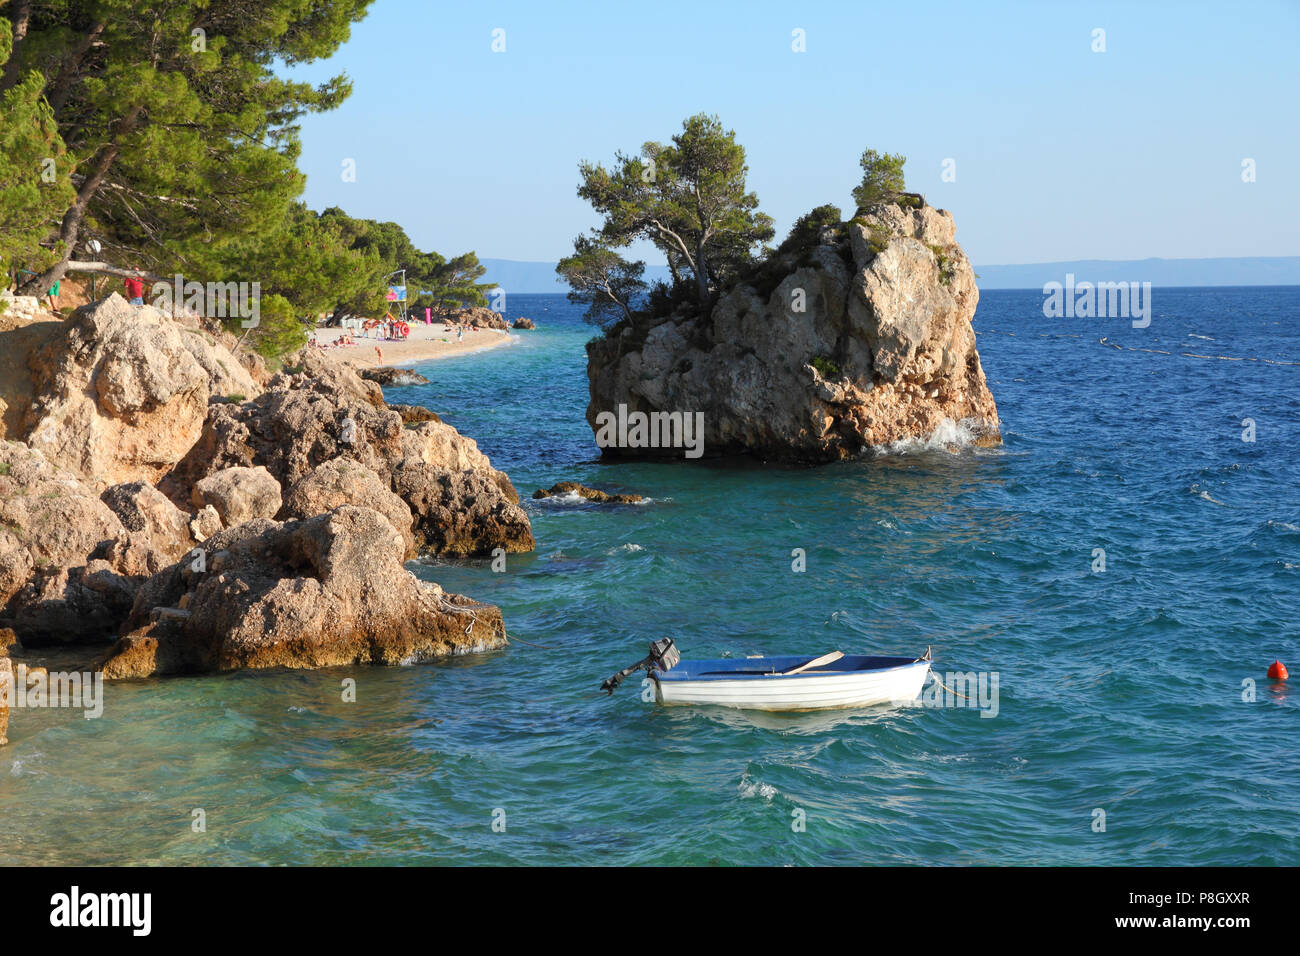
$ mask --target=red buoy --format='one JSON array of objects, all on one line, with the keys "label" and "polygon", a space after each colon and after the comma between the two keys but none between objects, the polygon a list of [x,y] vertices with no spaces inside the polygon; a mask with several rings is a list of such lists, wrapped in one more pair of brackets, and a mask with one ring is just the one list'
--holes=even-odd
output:
[{"label": "red buoy", "polygon": [[1272,679],[1285,680],[1289,679],[1289,673],[1285,665],[1276,659],[1267,671],[1267,676]]}]

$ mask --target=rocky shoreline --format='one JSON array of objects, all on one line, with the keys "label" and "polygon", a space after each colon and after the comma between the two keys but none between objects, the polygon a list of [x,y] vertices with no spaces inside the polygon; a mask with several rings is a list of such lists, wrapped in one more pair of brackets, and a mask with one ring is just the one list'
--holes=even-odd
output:
[{"label": "rocky shoreline", "polygon": [[68,652],[114,679],[272,667],[303,668],[365,663],[396,664],[502,646],[507,638],[500,611],[416,578],[403,564],[420,553],[462,556],[527,551],[535,547],[531,527],[512,484],[469,439],[424,408],[386,405],[380,386],[310,349],[290,357],[275,374],[218,327],[128,304],[117,294],[81,308],[26,358],[31,381],[28,409],[0,445],[0,672],[11,658],[37,664],[42,653]]}]

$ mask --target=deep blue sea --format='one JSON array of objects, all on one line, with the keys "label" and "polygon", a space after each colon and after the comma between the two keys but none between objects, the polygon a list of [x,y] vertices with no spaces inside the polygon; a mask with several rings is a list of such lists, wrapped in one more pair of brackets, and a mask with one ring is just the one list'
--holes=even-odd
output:
[{"label": "deep blue sea", "polygon": [[[1300,761],[1294,753],[1300,690],[1264,678],[1274,657],[1300,668],[1300,462],[1300,289],[1155,289],[1151,327],[1134,330],[1126,319],[1044,319],[1039,291],[985,291],[975,321],[980,352],[1003,422],[1001,449],[912,448],[817,469],[794,469],[739,462],[600,464],[586,420],[585,325],[563,296],[510,296],[508,312],[538,321],[510,347],[423,365],[431,385],[390,390],[389,400],[424,403],[478,442],[524,495],[563,479],[650,496],[650,504],[610,508],[526,501],[538,546],[496,574],[487,561],[419,564],[416,573],[502,607],[513,644],[501,651],[422,666],[219,676],[113,686],[100,720],[60,711],[16,712],[0,760],[0,863],[458,864],[1294,864],[1300,857]],[[966,706],[892,708],[782,716],[655,706],[641,701],[636,677],[608,699],[598,684],[668,634],[688,657],[841,651],[913,656],[932,645],[938,671],[999,675],[997,716]],[[342,702],[341,680],[356,679],[357,702]],[[806,571],[792,571],[793,549],[805,549]]]}]

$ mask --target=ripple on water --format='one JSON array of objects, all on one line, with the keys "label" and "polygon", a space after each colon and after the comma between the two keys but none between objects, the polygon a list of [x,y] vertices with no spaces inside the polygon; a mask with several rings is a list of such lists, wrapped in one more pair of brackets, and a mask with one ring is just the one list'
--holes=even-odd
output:
[{"label": "ripple on water", "polygon": [[[1300,850],[1300,766],[1269,758],[1292,728],[1300,695],[1262,676],[1269,661],[1298,656],[1288,622],[1300,597],[1300,513],[1293,448],[1300,446],[1300,369],[1107,350],[1096,338],[1140,348],[1213,332],[1217,353],[1300,357],[1300,293],[1296,290],[1163,291],[1164,314],[1147,331],[1044,321],[1038,293],[984,292],[978,321],[981,355],[1003,417],[1002,449],[909,447],[812,470],[731,462],[599,464],[583,414],[588,399],[582,345],[589,332],[563,297],[511,296],[512,314],[547,314],[544,325],[507,350],[430,364],[430,384],[400,390],[471,435],[522,490],[566,480],[651,497],[646,508],[525,501],[540,547],[495,574],[489,561],[426,560],[411,566],[419,576],[502,606],[511,635],[535,643],[424,666],[202,677],[111,686],[100,720],[60,711],[16,712],[0,760],[1,863],[813,864],[818,863],[1232,864],[1293,862]],[[831,651],[913,654],[932,644],[938,671],[999,674],[998,716],[955,705],[786,715],[651,706],[633,677],[613,698],[599,693],[599,682],[667,634],[693,657]],[[1256,442],[1242,441],[1244,417],[1257,421]],[[343,679],[356,680],[356,702],[342,699]],[[1106,833],[1092,832],[1095,811],[1106,813]],[[207,833],[190,826],[201,808]]]}]

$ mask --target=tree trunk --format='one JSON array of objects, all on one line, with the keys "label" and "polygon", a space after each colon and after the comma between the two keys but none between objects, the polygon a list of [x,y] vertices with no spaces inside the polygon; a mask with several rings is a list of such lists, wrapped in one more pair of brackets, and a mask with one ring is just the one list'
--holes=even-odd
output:
[{"label": "tree trunk", "polygon": [[78,69],[86,54],[105,27],[104,21],[95,24],[89,32],[81,36],[71,54],[66,58],[54,83],[47,97],[51,107],[57,117],[67,99]]},{"label": "tree trunk", "polygon": [[43,273],[28,280],[23,284],[20,291],[25,294],[42,295],[65,274],[78,240],[80,228],[88,205],[104,181],[120,151],[120,147],[116,140],[130,132],[137,121],[142,108],[136,106],[118,123],[114,132],[113,141],[102,148],[76,196],[74,202],[63,217],[58,238],[65,245],[61,259]]},{"label": "tree trunk", "polygon": [[69,260],[66,264],[66,272],[71,273],[83,272],[116,276],[127,278],[136,277],[153,282],[171,282],[173,277],[166,277],[130,268],[114,266],[104,262],[92,261],[81,261]]},{"label": "tree trunk", "polygon": [[703,306],[707,303],[709,296],[708,271],[705,247],[701,244],[697,246],[696,263],[697,292],[699,304]]},{"label": "tree trunk", "polygon": [[28,31],[31,8],[31,0],[15,0],[12,9],[12,50],[4,69],[3,75],[0,79],[0,92],[7,91],[17,84],[19,77],[21,47]]}]

